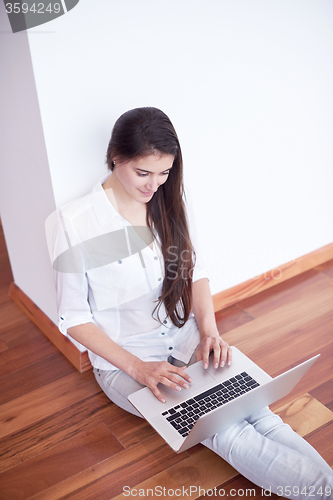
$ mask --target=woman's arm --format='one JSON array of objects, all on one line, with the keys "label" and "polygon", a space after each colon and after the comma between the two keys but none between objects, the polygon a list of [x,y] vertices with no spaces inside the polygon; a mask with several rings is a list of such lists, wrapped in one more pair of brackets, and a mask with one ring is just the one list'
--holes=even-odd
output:
[{"label": "woman's arm", "polygon": [[155,396],[162,402],[166,402],[156,386],[160,383],[179,391],[181,387],[188,388],[188,383],[193,382],[183,369],[174,366],[167,362],[144,362],[120,346],[115,342],[101,329],[93,323],[87,323],[68,328],[68,334],[74,339],[96,354],[100,356],[113,365],[125,372],[140,383],[150,388]]},{"label": "woman's arm", "polygon": [[192,283],[192,309],[198,325],[201,339],[197,352],[197,361],[202,359],[204,368],[208,367],[210,351],[214,350],[214,367],[223,366],[226,362],[230,365],[232,358],[232,351],[228,343],[222,340],[219,334],[216,323],[213,302],[209,286],[209,282],[207,278],[202,278]]}]

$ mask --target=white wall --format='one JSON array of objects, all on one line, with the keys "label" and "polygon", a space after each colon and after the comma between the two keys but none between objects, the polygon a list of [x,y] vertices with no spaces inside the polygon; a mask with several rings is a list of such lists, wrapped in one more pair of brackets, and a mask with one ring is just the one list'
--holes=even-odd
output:
[{"label": "white wall", "polygon": [[[165,2],[153,0],[83,0],[69,13],[47,24],[27,31],[48,159],[39,170],[32,160],[27,169],[36,179],[51,211],[49,169],[56,206],[87,192],[92,184],[107,170],[104,163],[106,149],[113,123],[122,112],[134,107],[150,105],[163,109],[174,123],[182,145],[185,164],[185,181],[193,198],[202,250],[212,275],[211,290],[216,293],[332,242],[333,184],[332,138],[333,134],[333,65],[333,3],[329,0],[169,0]],[[36,259],[31,270],[19,268],[15,277],[17,283],[29,281],[34,268],[42,269],[46,276],[40,293],[33,289],[35,302],[54,319],[52,299],[47,305],[42,299],[53,287],[46,262],[46,247],[40,244],[40,219],[33,222],[38,238],[34,238]],[[10,156],[25,157],[24,151],[16,150],[13,132],[9,139]],[[18,97],[14,92],[10,120],[18,120]],[[36,126],[31,132],[41,140],[42,131]],[[15,66],[14,74],[17,79],[23,70]],[[39,151],[31,147],[29,153],[33,159]],[[18,38],[24,34],[7,35],[8,39]],[[19,55],[26,62],[27,53]]]},{"label": "white wall", "polygon": [[45,241],[45,218],[56,208],[48,162],[30,54],[27,32],[12,34],[2,1],[0,3],[0,213],[15,283],[44,311],[54,315],[55,309],[55,293],[52,284],[52,271]]}]

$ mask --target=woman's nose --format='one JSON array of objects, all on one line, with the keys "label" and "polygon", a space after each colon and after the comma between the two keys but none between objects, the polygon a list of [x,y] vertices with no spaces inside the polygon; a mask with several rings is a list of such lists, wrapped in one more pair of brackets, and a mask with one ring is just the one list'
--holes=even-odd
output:
[{"label": "woman's nose", "polygon": [[148,180],[150,181],[146,184],[149,189],[154,192],[158,189],[159,185],[158,179],[155,179],[153,178]]}]

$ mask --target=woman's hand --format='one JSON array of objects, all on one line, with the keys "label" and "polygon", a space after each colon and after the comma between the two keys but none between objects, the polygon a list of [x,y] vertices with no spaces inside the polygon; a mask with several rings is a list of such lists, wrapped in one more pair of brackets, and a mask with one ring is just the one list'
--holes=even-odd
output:
[{"label": "woman's hand", "polygon": [[183,368],[179,368],[170,364],[168,361],[156,362],[144,362],[140,360],[135,370],[131,376],[140,383],[150,388],[153,393],[161,402],[165,402],[164,398],[157,387],[158,383],[161,383],[175,390],[180,391],[182,387],[186,389],[190,386],[187,384],[192,382],[191,378],[186,373]]},{"label": "woman's hand", "polygon": [[225,363],[230,364],[232,357],[232,351],[228,343],[223,340],[220,336],[217,328],[214,310],[214,306],[210,290],[208,278],[201,278],[193,283],[192,289],[193,299],[192,309],[199,329],[201,340],[197,349],[197,361],[203,360],[203,367],[208,368],[210,351],[214,351],[214,359],[213,364],[216,369],[219,365],[223,367]]},{"label": "woman's hand", "polygon": [[214,368],[223,367],[226,363],[230,366],[232,359],[232,350],[228,343],[223,340],[218,333],[216,334],[208,335],[203,337],[200,342],[198,347],[196,357],[197,361],[203,360],[203,366],[205,369],[208,368],[209,360],[209,355],[212,350],[214,353],[214,357],[213,364]]}]

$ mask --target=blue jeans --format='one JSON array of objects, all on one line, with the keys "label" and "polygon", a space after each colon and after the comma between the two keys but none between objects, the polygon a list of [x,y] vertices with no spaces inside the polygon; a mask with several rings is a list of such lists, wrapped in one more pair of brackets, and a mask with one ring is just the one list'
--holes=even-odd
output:
[{"label": "blue jeans", "polygon": [[[209,448],[225,460],[245,477],[260,487],[287,498],[303,500],[310,499],[327,500],[333,498],[333,472],[331,468],[311,445],[296,433],[267,407],[260,411],[203,441],[203,445]],[[101,388],[112,401],[125,410],[137,416],[142,417],[128,400],[127,396],[144,387],[128,375],[120,370],[110,371],[105,371],[94,369],[96,379]],[[171,357],[167,360],[176,365],[180,366],[179,362]],[[193,355],[191,361],[195,361]]]}]

